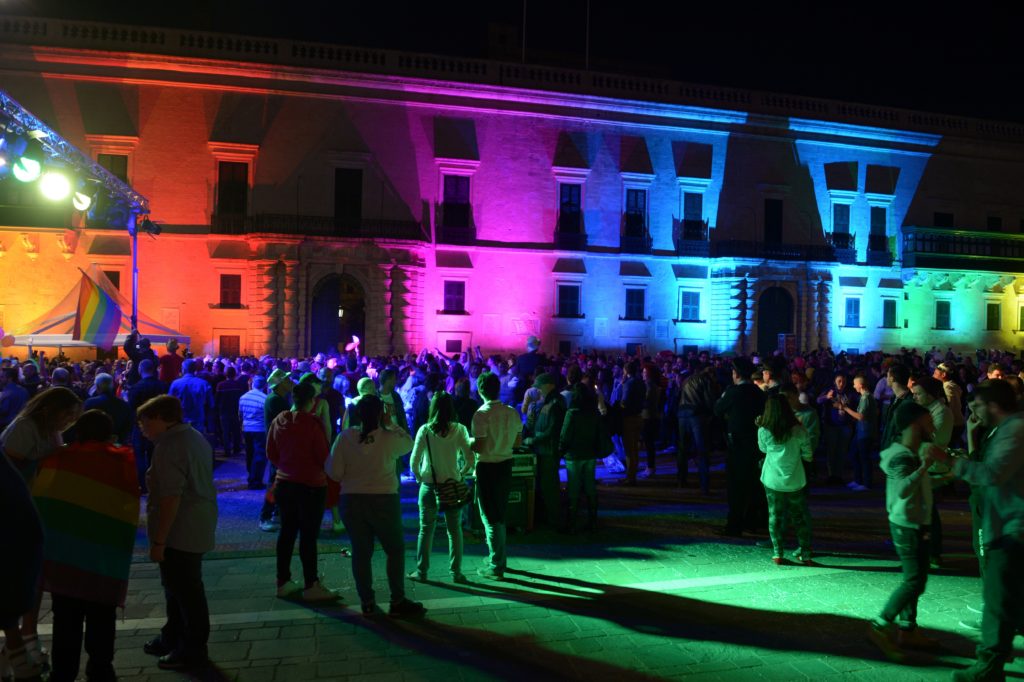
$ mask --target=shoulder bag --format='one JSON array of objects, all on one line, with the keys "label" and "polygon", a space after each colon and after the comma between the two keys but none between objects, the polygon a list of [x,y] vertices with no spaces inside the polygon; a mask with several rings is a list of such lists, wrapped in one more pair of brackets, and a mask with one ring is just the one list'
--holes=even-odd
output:
[{"label": "shoulder bag", "polygon": [[426,441],[428,453],[428,461],[431,471],[431,475],[434,481],[433,489],[437,500],[438,508],[441,512],[458,509],[468,504],[471,500],[472,494],[467,484],[463,481],[450,478],[440,483],[437,480],[432,460],[432,453],[430,443],[430,428],[426,427]]}]

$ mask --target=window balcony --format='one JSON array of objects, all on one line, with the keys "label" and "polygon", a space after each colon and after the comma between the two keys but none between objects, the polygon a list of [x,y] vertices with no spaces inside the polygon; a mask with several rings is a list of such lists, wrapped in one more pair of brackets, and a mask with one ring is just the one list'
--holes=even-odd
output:
[{"label": "window balcony", "polygon": [[622,253],[639,254],[650,254],[652,250],[652,240],[649,234],[645,233],[641,234],[623,234],[620,238],[620,249]]},{"label": "window balcony", "polygon": [[358,218],[350,219],[339,219],[332,216],[318,216],[287,214],[259,214],[252,216],[224,214],[212,216],[210,231],[215,234],[238,234],[259,233],[346,238],[379,239],[392,239],[426,241],[427,237],[419,222],[409,221]]},{"label": "window balcony", "polygon": [[891,266],[893,261],[893,256],[889,249],[889,244],[888,237],[883,234],[873,234],[868,237],[867,265],[886,266]]},{"label": "window balcony", "polygon": [[586,249],[587,243],[587,236],[583,228],[582,213],[577,210],[563,210],[559,212],[556,229],[554,236],[554,244],[556,249],[577,251]]},{"label": "window balcony", "polygon": [[708,225],[706,221],[700,220],[684,220],[679,222],[676,231],[676,255],[680,256],[703,257],[709,257],[710,247],[708,240]]},{"label": "window balcony", "polygon": [[907,226],[902,229],[903,241],[903,267],[910,268],[966,269],[990,271],[1019,272],[1024,265],[1024,234],[1020,235],[995,232],[980,232],[955,229]]},{"label": "window balcony", "polygon": [[780,260],[787,261],[806,261],[836,262],[835,249],[830,245],[770,243],[761,241],[723,240],[710,242],[710,257],[719,258],[725,257]]},{"label": "window balcony", "polygon": [[833,247],[836,261],[845,264],[853,264],[857,262],[856,241],[854,235],[844,232],[834,232],[827,236],[827,240]]}]

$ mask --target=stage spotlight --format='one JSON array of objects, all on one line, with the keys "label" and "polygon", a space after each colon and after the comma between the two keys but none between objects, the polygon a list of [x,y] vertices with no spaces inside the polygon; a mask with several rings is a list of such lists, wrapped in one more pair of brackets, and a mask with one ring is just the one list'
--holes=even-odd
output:
[{"label": "stage spotlight", "polygon": [[40,191],[45,198],[54,201],[60,201],[65,199],[71,194],[71,183],[67,176],[62,172],[54,170],[49,170],[42,175],[40,182]]},{"label": "stage spotlight", "polygon": [[23,151],[19,154],[12,165],[11,172],[16,179],[22,182],[29,183],[38,180],[42,172],[42,166],[45,155],[41,146],[35,139],[30,143],[23,147]]},{"label": "stage spotlight", "polygon": [[92,203],[92,197],[80,190],[74,193],[72,199],[72,204],[75,210],[83,212],[88,211]]}]

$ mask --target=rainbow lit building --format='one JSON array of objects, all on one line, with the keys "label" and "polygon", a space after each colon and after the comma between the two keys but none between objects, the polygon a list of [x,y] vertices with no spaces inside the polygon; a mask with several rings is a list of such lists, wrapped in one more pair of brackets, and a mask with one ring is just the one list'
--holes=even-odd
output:
[{"label": "rainbow lit building", "polygon": [[[0,17],[0,57],[4,88],[64,136],[149,198],[162,235],[140,241],[140,308],[149,316],[191,336],[195,352],[296,355],[328,350],[357,333],[370,354],[422,349],[516,351],[535,333],[549,352],[589,349],[768,351],[780,346],[856,351],[902,347],[1024,347],[1024,126],[816,99],[563,69],[188,31]],[[11,330],[44,312],[78,280],[79,269],[98,264],[114,285],[129,293],[130,241],[122,225],[99,213],[89,217],[39,201],[28,187],[5,181],[0,187],[0,326]]]}]

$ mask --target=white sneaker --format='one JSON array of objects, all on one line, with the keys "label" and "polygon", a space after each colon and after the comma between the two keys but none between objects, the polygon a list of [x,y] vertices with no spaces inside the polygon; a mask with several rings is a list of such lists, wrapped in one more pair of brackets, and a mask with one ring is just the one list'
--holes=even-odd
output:
[{"label": "white sneaker", "polygon": [[290,597],[303,590],[301,585],[293,580],[291,580],[277,587],[276,597],[282,599]]},{"label": "white sneaker", "polygon": [[340,595],[334,591],[324,587],[319,580],[310,587],[302,590],[302,597],[303,601],[312,602],[336,601],[340,599]]}]

